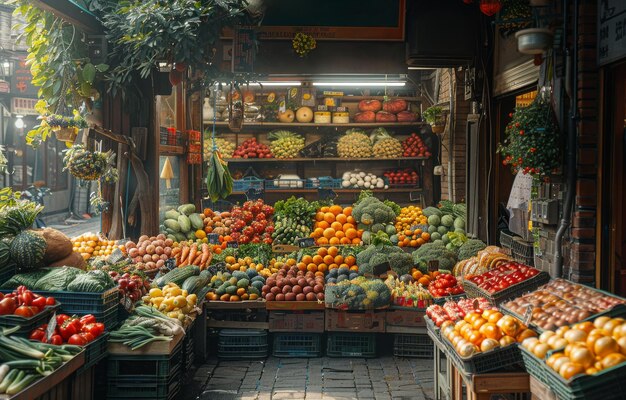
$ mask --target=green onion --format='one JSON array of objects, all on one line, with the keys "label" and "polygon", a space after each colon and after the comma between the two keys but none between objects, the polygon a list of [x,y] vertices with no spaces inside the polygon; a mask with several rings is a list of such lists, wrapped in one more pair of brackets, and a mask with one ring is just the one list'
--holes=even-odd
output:
[{"label": "green onion", "polygon": [[28,387],[30,384],[39,378],[37,375],[24,375],[21,380],[17,380],[12,383],[9,387],[6,392],[7,394],[11,395],[16,394]]},{"label": "green onion", "polygon": [[9,386],[15,379],[19,371],[16,369],[12,369],[4,378],[0,384],[0,393],[5,393]]}]

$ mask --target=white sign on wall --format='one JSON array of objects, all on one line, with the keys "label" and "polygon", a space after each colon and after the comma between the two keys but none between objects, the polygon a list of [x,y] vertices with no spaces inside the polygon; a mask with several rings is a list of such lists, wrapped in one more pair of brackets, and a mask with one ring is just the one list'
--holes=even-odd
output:
[{"label": "white sign on wall", "polygon": [[598,64],[603,65],[617,60],[626,57],[626,0],[599,0],[598,5]]}]

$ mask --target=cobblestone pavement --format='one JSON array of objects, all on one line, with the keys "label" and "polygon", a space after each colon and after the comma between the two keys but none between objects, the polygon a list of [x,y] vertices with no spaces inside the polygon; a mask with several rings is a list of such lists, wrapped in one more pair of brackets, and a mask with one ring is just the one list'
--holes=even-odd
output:
[{"label": "cobblestone pavement", "polygon": [[184,388],[180,398],[186,400],[196,399],[201,400],[351,400],[424,400],[433,398],[433,362],[429,359],[410,359],[391,357],[384,357],[373,359],[323,358],[300,359],[271,357],[264,361],[228,361],[212,359],[197,369],[192,382]]}]

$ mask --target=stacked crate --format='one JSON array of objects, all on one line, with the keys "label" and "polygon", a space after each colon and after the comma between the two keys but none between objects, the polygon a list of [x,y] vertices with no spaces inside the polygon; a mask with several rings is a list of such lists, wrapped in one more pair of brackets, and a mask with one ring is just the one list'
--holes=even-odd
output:
[{"label": "stacked crate", "polygon": [[319,357],[322,353],[322,338],[324,330],[324,322],[325,318],[323,310],[317,302],[308,302],[294,302],[286,305],[301,309],[275,309],[269,311],[269,330],[273,335],[273,355],[277,357]]}]

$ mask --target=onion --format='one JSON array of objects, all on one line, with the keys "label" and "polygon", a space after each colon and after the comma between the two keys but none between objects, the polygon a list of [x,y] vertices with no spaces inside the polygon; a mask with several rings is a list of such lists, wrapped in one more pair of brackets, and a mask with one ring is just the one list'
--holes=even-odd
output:
[{"label": "onion", "polygon": [[568,343],[565,339],[561,338],[560,338],[553,342],[554,348],[555,349],[557,349],[564,348]]},{"label": "onion", "polygon": [[569,357],[564,356],[560,357],[553,362],[553,369],[558,372],[563,364],[569,363],[570,361]]},{"label": "onion", "polygon": [[576,329],[572,329],[564,333],[564,339],[568,341],[570,343],[581,342],[585,342],[587,338],[587,333],[584,331]]},{"label": "onion", "polygon": [[610,318],[606,316],[603,316],[596,318],[593,323],[596,328],[601,329],[610,319]]},{"label": "onion", "polygon": [[548,339],[556,334],[555,333],[554,331],[546,330],[548,331],[544,331],[539,337],[539,341],[540,341],[543,343],[547,343]]},{"label": "onion", "polygon": [[550,349],[548,345],[543,343],[539,343],[534,347],[533,352],[538,358],[543,359],[544,359],[547,353]]},{"label": "onion", "polygon": [[618,344],[620,348],[620,352],[625,355],[626,355],[626,336],[621,336],[617,341]]},{"label": "onion", "polygon": [[522,343],[521,343],[523,347],[532,352],[533,349],[536,344],[540,343],[538,339],[533,337],[523,340]]},{"label": "onion", "polygon": [[599,357],[603,358],[612,353],[619,353],[619,346],[616,340],[609,336],[605,336],[597,339],[594,344],[593,350],[595,355]]},{"label": "onion", "polygon": [[553,369],[554,369],[554,364],[556,361],[556,360],[565,356],[564,354],[559,352],[560,353],[555,353],[550,356],[546,361],[547,366]]},{"label": "onion", "polygon": [[458,352],[460,356],[466,358],[472,356],[476,351],[476,346],[470,343],[467,342],[460,346],[459,347]]},{"label": "onion", "polygon": [[617,339],[621,338],[626,336],[626,323],[624,323],[618,326],[613,329],[613,337]]},{"label": "onion", "polygon": [[602,329],[609,335],[612,335],[615,328],[619,326],[624,323],[624,319],[620,318],[613,318],[603,325]]}]

